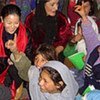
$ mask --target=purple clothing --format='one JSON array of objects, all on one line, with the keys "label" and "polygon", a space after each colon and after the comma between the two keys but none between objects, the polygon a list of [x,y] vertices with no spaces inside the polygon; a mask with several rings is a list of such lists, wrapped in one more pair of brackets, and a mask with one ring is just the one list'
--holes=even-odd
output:
[{"label": "purple clothing", "polygon": [[[82,23],[82,28],[83,34],[85,41],[87,49],[87,60],[88,58],[90,53],[99,45],[100,45],[100,41],[98,39],[97,35],[93,29],[92,26],[92,25],[89,21],[86,23]],[[96,61],[96,64],[97,62],[100,63],[100,56],[99,56],[98,60],[99,58],[99,60]]]}]

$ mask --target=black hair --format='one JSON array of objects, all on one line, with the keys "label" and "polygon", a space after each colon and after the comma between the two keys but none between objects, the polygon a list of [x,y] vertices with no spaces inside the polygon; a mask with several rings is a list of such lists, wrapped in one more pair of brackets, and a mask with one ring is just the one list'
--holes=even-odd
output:
[{"label": "black hair", "polygon": [[[34,41],[38,43],[39,42],[38,39],[42,38],[40,37],[45,38],[42,40],[40,40],[42,44],[43,43],[53,44],[53,43],[55,40],[55,35],[56,35],[58,31],[57,24],[58,24],[57,21],[57,14],[54,16],[47,16],[47,14],[45,10],[45,3],[49,1],[50,0],[40,0],[38,1],[37,2],[35,12],[35,16],[33,17],[31,25],[32,29],[32,34],[33,32],[32,36],[34,37]],[[43,35],[41,36],[41,32],[44,33],[42,32],[46,33],[46,35],[45,33],[43,37]]]},{"label": "black hair", "polygon": [[56,54],[56,52],[53,46],[45,43],[41,44],[40,44],[35,53],[35,57],[39,54],[40,54],[46,59],[49,61],[50,60],[56,60],[57,59]]},{"label": "black hair", "polygon": [[[57,89],[61,92],[63,89],[64,89],[66,85],[63,80],[61,76],[58,71],[53,68],[46,66],[47,67],[43,67],[41,71],[47,70],[46,71],[50,74],[50,78],[53,80],[54,84],[59,86],[61,87]],[[62,86],[59,82],[61,82],[62,80],[63,84]]]},{"label": "black hair", "polygon": [[10,14],[16,14],[20,17],[18,18],[21,18],[21,12],[20,8],[16,5],[12,4],[7,4],[9,5],[4,6],[1,12],[1,15],[3,19]]}]

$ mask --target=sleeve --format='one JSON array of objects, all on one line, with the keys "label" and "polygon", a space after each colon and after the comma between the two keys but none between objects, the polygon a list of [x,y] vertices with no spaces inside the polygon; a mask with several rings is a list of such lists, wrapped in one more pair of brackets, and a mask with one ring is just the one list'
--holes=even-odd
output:
[{"label": "sleeve", "polygon": [[64,15],[60,13],[58,13],[59,17],[58,15],[58,29],[59,27],[58,31],[59,30],[56,36],[57,39],[56,40],[54,44],[55,47],[60,46],[64,46],[65,47],[67,43],[70,39],[72,35],[71,27],[70,24]]},{"label": "sleeve", "polygon": [[77,21],[80,17],[78,14],[74,12],[74,7],[76,4],[76,3],[71,1],[68,6],[68,10],[67,14],[68,12],[68,16],[71,22],[71,26],[75,26],[75,25]]},{"label": "sleeve", "polygon": [[16,67],[18,71],[19,76],[24,80],[28,81],[28,71],[31,65],[31,62],[28,58],[24,53],[20,53],[21,56],[19,57],[21,58],[16,61],[14,58],[14,56],[15,55],[11,54],[11,57],[10,57]]},{"label": "sleeve", "polygon": [[32,39],[30,31],[27,29],[28,41],[28,43],[26,47],[25,53],[26,55],[33,64],[33,60],[34,54],[33,55],[34,50],[32,42]]},{"label": "sleeve", "polygon": [[31,66],[28,72],[29,82],[29,89],[30,95],[32,100],[46,100],[45,96],[43,94],[40,90],[39,83],[38,85],[39,77],[39,70],[40,69],[36,68],[36,66]]}]

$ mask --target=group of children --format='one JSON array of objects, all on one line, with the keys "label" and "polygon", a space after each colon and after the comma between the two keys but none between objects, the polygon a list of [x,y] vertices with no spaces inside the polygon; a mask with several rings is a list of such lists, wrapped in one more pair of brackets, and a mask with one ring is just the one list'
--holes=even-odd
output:
[{"label": "group of children", "polygon": [[[1,32],[3,29],[3,25],[1,22],[0,26],[2,30],[0,32],[1,37],[2,35],[3,34],[9,32],[11,36],[4,36],[9,40],[7,40],[3,37],[4,42],[0,41],[1,48],[0,55],[1,58],[0,61],[5,61],[1,59],[3,57],[5,58],[7,65],[6,63],[7,66],[9,62],[10,67],[8,71],[9,73],[6,75],[11,75],[16,73],[15,69],[13,68],[17,68],[20,78],[16,76],[18,79],[18,83],[16,79],[15,81],[19,84],[15,84],[19,86],[17,90],[19,94],[15,99],[19,99],[21,94],[22,94],[23,88],[24,87],[28,89],[29,95],[32,100],[68,100],[66,99],[72,100],[76,99],[77,100],[81,99],[81,97],[76,97],[78,94],[82,95],[85,90],[88,86],[93,85],[95,89],[95,91],[93,91],[84,96],[88,99],[86,100],[99,100],[96,98],[100,97],[100,72],[99,74],[100,68],[100,41],[98,38],[98,33],[99,33],[96,25],[93,19],[89,16],[89,12],[91,7],[91,3],[87,0],[88,1],[82,0],[81,4],[77,4],[75,7],[75,12],[79,14],[81,17],[77,23],[79,23],[75,26],[77,27],[76,32],[79,34],[75,34],[75,35],[71,41],[73,43],[77,43],[78,47],[81,45],[79,42],[84,41],[85,42],[85,46],[82,50],[85,48],[85,52],[87,52],[85,59],[84,78],[84,86],[80,88],[78,84],[70,70],[69,71],[68,66],[64,65],[62,62],[58,61],[58,57],[54,47],[45,43],[39,45],[39,46],[35,51],[34,55],[34,59],[31,57],[28,58],[28,53],[30,53],[30,57],[31,55],[32,54],[28,51],[30,48],[28,50],[29,45],[26,49],[26,46],[28,43],[31,44],[28,39],[27,34],[26,36],[26,31],[22,25],[19,21],[20,17],[21,14],[17,10],[13,18],[12,14],[13,10],[11,12],[9,16],[9,10],[7,15],[3,12],[5,11],[2,12],[4,25],[6,26],[4,29],[3,33]],[[6,96],[2,94],[2,99],[6,98],[11,99],[12,92],[11,91],[9,92],[8,84],[13,83],[9,76],[6,79],[12,82],[10,82],[4,85],[0,85],[0,91],[6,91],[2,93],[8,93]],[[9,30],[11,29],[7,27],[11,25],[10,27],[16,26],[17,31],[16,32],[14,27],[13,30]],[[9,23],[9,18],[11,22],[11,17],[14,21],[15,19],[15,24]],[[28,59],[32,58],[34,65],[31,65],[30,60]],[[29,80],[29,86],[28,88],[27,84]],[[16,67],[13,66],[12,62],[13,62]],[[18,22],[16,22],[15,17],[16,18]],[[16,41],[16,38],[20,40]],[[6,55],[8,56],[6,61]],[[9,56],[10,60],[7,60]],[[0,80],[0,83],[2,83],[2,80]],[[23,53],[27,52],[26,55]],[[81,48],[78,48],[79,52],[80,51],[79,49]],[[3,47],[3,43],[5,43],[4,45]],[[20,64],[18,63],[20,60]],[[17,46],[16,43],[14,42],[17,42]],[[20,29],[20,31],[17,30]],[[22,31],[23,35],[21,33]],[[15,33],[14,34],[14,35],[11,34]],[[17,17],[16,15],[17,12]],[[27,49],[26,51],[24,50]],[[27,66],[29,67],[24,67]],[[21,80],[21,85],[20,83]]]}]

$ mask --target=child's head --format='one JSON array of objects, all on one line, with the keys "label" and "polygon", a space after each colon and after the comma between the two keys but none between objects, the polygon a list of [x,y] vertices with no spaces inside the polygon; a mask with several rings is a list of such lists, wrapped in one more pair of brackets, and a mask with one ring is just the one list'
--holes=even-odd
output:
[{"label": "child's head", "polygon": [[[40,74],[39,82],[40,88],[42,92],[54,93],[61,92],[65,87],[66,86],[62,79],[62,78],[58,71],[51,67],[45,66],[47,67],[43,67]],[[60,66],[59,66],[57,67],[62,67]]]},{"label": "child's head", "polygon": [[82,5],[82,2],[84,2],[84,4],[86,15],[89,15],[90,16],[94,14],[94,9],[93,0],[78,0],[77,5]]},{"label": "child's head", "polygon": [[50,60],[55,60],[56,58],[56,53],[54,47],[50,45],[45,44],[41,44],[37,49],[35,54],[34,65],[35,63],[36,67],[41,68],[44,64]]}]

